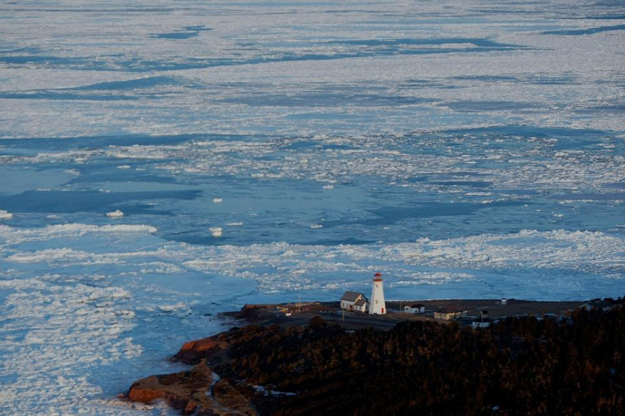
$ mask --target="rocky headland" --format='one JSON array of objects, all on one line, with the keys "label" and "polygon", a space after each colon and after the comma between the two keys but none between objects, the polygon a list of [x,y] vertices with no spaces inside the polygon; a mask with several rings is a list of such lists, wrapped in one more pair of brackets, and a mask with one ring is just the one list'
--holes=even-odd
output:
[{"label": "rocky headland", "polygon": [[[315,317],[305,325],[247,325],[204,339],[186,343],[173,358],[193,366],[188,371],[145,378],[134,383],[126,395],[129,400],[146,403],[162,399],[185,414],[212,415],[310,415],[329,414],[378,415],[542,415],[546,414],[623,415],[625,407],[625,305],[623,299],[604,301],[599,308],[579,308],[566,316],[552,317],[524,316],[504,319],[489,328],[474,330],[454,323],[443,325],[429,321],[401,322],[387,332],[370,328],[353,331]],[[253,310],[244,310],[250,319],[257,319]]]}]

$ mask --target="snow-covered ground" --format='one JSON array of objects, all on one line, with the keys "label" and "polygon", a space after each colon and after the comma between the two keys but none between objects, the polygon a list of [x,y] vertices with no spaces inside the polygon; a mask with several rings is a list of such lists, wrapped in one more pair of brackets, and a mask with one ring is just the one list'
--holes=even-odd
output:
[{"label": "snow-covered ground", "polygon": [[164,406],[129,406],[114,398],[137,378],[178,368],[165,360],[186,340],[213,334],[228,325],[215,317],[218,312],[239,308],[246,303],[337,299],[345,289],[366,291],[375,271],[384,274],[387,298],[499,297],[562,300],[625,295],[625,71],[625,6],[615,1],[348,1],[334,2],[284,1],[207,2],[158,0],[149,2],[57,0],[1,3],[0,13],[0,414],[167,414]]}]

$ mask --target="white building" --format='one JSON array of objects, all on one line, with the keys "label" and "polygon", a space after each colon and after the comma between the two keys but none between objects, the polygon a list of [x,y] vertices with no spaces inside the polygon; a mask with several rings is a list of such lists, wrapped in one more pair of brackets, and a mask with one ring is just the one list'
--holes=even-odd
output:
[{"label": "white building", "polygon": [[368,301],[366,297],[361,293],[350,291],[346,291],[341,300],[340,307],[345,310],[352,311],[366,312],[368,305]]},{"label": "white building", "polygon": [[489,318],[489,311],[487,310],[481,310],[480,313],[480,318],[475,320],[472,322],[472,326],[474,329],[481,328],[487,328],[491,325],[491,321]]},{"label": "white building", "polygon": [[373,280],[373,283],[371,299],[369,306],[369,314],[386,314],[385,300],[384,296],[383,287],[383,281],[380,273],[376,273]]},{"label": "white building", "polygon": [[438,311],[434,312],[434,318],[436,319],[443,320],[447,320],[447,321],[456,319],[465,314],[466,312],[461,311],[445,310],[441,310],[443,311]]},{"label": "white building", "polygon": [[425,311],[425,306],[422,304],[411,304],[413,305],[408,305],[404,307],[404,312],[413,314],[417,314],[424,313]]}]

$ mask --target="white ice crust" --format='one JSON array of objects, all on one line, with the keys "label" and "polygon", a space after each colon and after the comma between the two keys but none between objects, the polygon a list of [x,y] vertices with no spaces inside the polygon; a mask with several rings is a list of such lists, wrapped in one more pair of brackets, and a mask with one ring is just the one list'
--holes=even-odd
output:
[{"label": "white ice crust", "polygon": [[106,216],[110,218],[122,218],[124,215],[124,213],[120,210],[119,209],[114,211],[106,213]]},{"label": "white ice crust", "polygon": [[[514,11],[498,12],[499,3],[482,0],[445,1],[408,3],[400,1],[371,2],[347,1],[336,3],[285,5],[280,2],[173,3],[163,0],[144,2],[80,2],[81,13],[71,0],[62,1],[47,9],[35,4],[8,3],[2,6],[4,49],[13,57],[0,65],[0,91],[16,97],[0,113],[0,137],[66,137],[125,133],[158,134],[214,132],[229,133],[272,131],[287,135],[309,133],[367,134],[401,130],[479,127],[508,123],[622,130],[622,57],[623,31],[600,29],[624,24],[618,4],[586,1],[515,4]],[[480,111],[466,111],[466,103],[507,103],[503,106],[486,106]],[[160,159],[159,154],[119,153],[120,158]],[[477,39],[495,42],[492,46],[472,43]],[[583,31],[577,35],[566,35],[567,30]],[[445,43],[427,43],[432,39],[443,39]],[[330,102],[318,99],[329,94]],[[176,34],[190,36],[179,40]],[[102,13],[112,17],[103,21]]]},{"label": "white ice crust", "polygon": [[5,356],[0,368],[2,375],[14,377],[11,385],[5,385],[1,400],[10,413],[35,414],[52,410],[59,413],[132,414],[133,409],[109,405],[104,399],[125,390],[133,379],[155,372],[168,370],[166,361],[160,361],[190,338],[204,336],[219,329],[203,314],[240,307],[245,303],[291,300],[302,292],[307,300],[335,300],[347,289],[366,291],[374,272],[383,272],[388,299],[476,297],[540,299],[581,299],[604,296],[625,291],[625,240],[599,232],[539,231],[528,230],[512,235],[487,235],[432,241],[424,238],[412,243],[381,245],[304,246],[282,243],[242,246],[203,247],[167,242],[155,236],[156,228],[145,225],[106,225],[64,224],[26,230],[0,224],[0,291],[4,294],[0,306],[4,320],[0,349]]},{"label": "white ice crust", "polygon": [[[175,180],[158,184],[140,183],[144,191],[192,190],[208,176],[260,181],[312,181],[325,198],[344,196],[350,183],[362,179],[423,194],[448,192],[450,201],[478,202],[485,208],[504,201],[524,204],[533,194],[592,192],[562,198],[544,226],[552,231],[527,230],[498,234],[473,229],[467,236],[386,244],[302,245],[279,242],[241,246],[227,245],[230,234],[254,232],[256,211],[237,218],[206,217],[215,246],[199,246],[162,239],[156,227],[138,213],[135,225],[118,210],[103,214],[26,213],[8,204],[0,212],[0,413],[14,415],[164,415],[169,411],[161,405],[128,407],[114,397],[140,377],[180,369],[166,361],[184,342],[223,330],[214,314],[250,303],[302,300],[336,300],[346,290],[368,291],[372,274],[382,272],[388,299],[457,298],[517,298],[564,301],[625,294],[625,240],[616,230],[586,231],[575,225],[562,231],[571,209],[581,211],[608,191],[612,211],[625,203],[624,193],[612,187],[625,182],[625,158],[618,151],[625,139],[623,50],[625,31],[612,28],[625,24],[625,10],[614,1],[515,2],[513,8],[488,0],[396,2],[207,2],[62,0],[54,2],[6,2],[0,6],[0,140],[0,188],[0,201],[26,192],[71,191],[89,178],[91,165],[111,164],[116,174],[141,173]],[[472,134],[433,137],[422,133],[510,125],[599,130],[593,139],[600,151],[587,152],[583,145],[538,134],[506,138],[505,147],[494,134],[488,147]],[[409,180],[455,174],[488,182],[500,192]],[[314,236],[332,230],[325,216],[304,217],[297,225]],[[10,139],[57,140],[58,145],[9,152]],[[226,191],[210,189],[218,198],[204,200],[217,215],[236,200]],[[126,192],[138,183],[105,183],[101,193]],[[154,143],[133,142],[135,135],[156,139]],[[156,202],[148,200],[141,209],[150,212]],[[66,137],[81,144],[62,148]],[[158,203],[164,215],[168,204]]]},{"label": "white ice crust", "polygon": [[223,228],[221,227],[210,227],[209,230],[210,231],[212,236],[215,237],[221,237],[223,234]]}]

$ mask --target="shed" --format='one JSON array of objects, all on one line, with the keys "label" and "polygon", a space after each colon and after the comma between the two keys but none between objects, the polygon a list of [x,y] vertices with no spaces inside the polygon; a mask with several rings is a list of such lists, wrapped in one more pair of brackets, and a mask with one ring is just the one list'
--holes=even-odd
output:
[{"label": "shed", "polygon": [[474,329],[481,328],[486,328],[490,326],[492,324],[491,323],[490,319],[486,318],[487,319],[476,320],[472,322],[472,326]]},{"label": "shed", "polygon": [[425,306],[422,304],[411,304],[413,305],[408,305],[404,307],[404,312],[408,313],[417,314],[424,313],[425,311]]},{"label": "shed", "polygon": [[452,320],[457,318],[461,316],[466,312],[462,311],[448,310],[440,310],[442,311],[438,311],[434,312],[434,317],[435,319],[446,320]]}]

